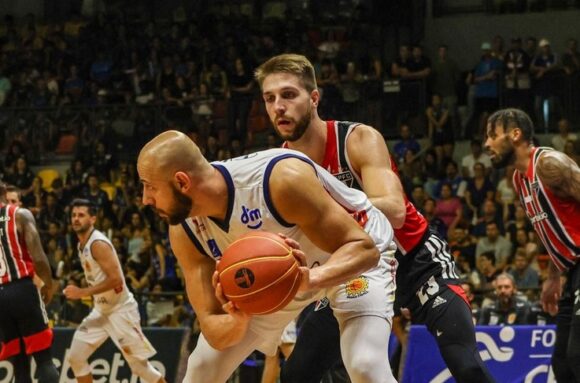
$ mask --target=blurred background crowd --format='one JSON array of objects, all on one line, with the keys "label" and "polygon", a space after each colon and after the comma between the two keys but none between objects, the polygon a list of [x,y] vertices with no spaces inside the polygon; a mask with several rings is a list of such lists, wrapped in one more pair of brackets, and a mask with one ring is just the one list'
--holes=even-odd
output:
[{"label": "blurred background crowd", "polygon": [[[391,55],[385,53],[370,2],[350,2],[345,16],[329,20],[315,1],[299,12],[291,7],[262,7],[250,17],[238,6],[215,8],[200,0],[192,10],[177,6],[166,18],[156,18],[153,5],[120,9],[95,1],[88,10],[85,2],[67,2],[69,7],[44,10],[52,17],[41,18],[32,14],[18,18],[6,15],[0,25],[0,177],[11,186],[9,198],[34,212],[44,246],[61,284],[85,284],[76,252],[76,237],[70,227],[68,205],[74,197],[88,198],[99,208],[97,227],[111,239],[122,261],[128,286],[138,296],[144,324],[151,326],[192,326],[195,316],[183,293],[183,278],[167,241],[167,225],[141,202],[141,191],[135,167],[135,156],[142,144],[164,129],[178,129],[190,135],[209,160],[221,160],[280,144],[268,121],[253,74],[255,67],[276,53],[291,52],[306,54],[314,64],[323,100],[319,109],[322,118],[361,121],[382,131],[399,167],[405,191],[435,229],[447,238],[474,309],[474,319],[485,324],[512,323],[538,323],[550,321],[537,306],[538,289],[547,271],[548,257],[517,200],[511,181],[513,168],[501,173],[493,170],[482,143],[486,115],[499,107],[515,106],[527,110],[536,123],[540,142],[580,159],[574,126],[580,114],[580,57],[575,36],[557,44],[566,50],[556,51],[539,26],[536,36],[489,36],[489,40],[478,42],[482,53],[470,63],[457,63],[445,42],[427,53],[418,41],[399,41]],[[52,321],[59,326],[77,325],[90,310],[91,300],[67,301],[58,296],[49,308]],[[487,2],[493,12],[527,12],[518,1]]]}]

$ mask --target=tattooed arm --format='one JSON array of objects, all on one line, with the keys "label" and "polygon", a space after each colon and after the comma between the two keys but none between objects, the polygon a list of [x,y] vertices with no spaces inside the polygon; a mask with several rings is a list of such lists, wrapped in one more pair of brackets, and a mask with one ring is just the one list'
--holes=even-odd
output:
[{"label": "tattooed arm", "polygon": [[563,153],[556,151],[549,151],[541,156],[538,161],[536,171],[538,176],[544,185],[548,187],[555,195],[561,198],[573,199],[580,203],[580,169],[576,163],[569,157]]}]

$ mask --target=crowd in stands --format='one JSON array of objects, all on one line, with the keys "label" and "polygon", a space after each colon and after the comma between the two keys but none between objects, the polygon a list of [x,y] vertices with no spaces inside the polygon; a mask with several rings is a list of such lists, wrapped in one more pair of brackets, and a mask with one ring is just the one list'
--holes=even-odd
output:
[{"label": "crowd in stands", "polygon": [[[187,132],[210,160],[222,160],[256,149],[253,133],[259,121],[267,129],[267,117],[259,116],[261,103],[252,72],[259,63],[277,53],[290,51],[307,54],[314,63],[323,100],[320,109],[321,117],[362,121],[382,130],[381,107],[383,79],[399,80],[400,140],[391,147],[405,190],[433,227],[447,238],[469,292],[490,292],[502,302],[489,301],[496,309],[482,309],[476,316],[481,323],[495,324],[506,303],[500,299],[509,294],[536,306],[539,285],[547,273],[548,257],[518,202],[511,182],[512,168],[501,174],[493,170],[479,138],[487,114],[501,105],[522,107],[531,113],[541,131],[558,130],[551,143],[578,161],[576,137],[562,106],[563,96],[557,92],[561,80],[575,85],[580,74],[580,56],[575,39],[570,39],[565,53],[554,55],[547,40],[513,38],[507,50],[500,35],[481,45],[482,55],[474,70],[463,74],[443,44],[431,60],[419,45],[401,45],[398,57],[389,65],[372,39],[373,28],[362,20],[343,29],[324,31],[302,28],[298,19],[289,18],[283,30],[253,28],[250,18],[235,13],[227,17],[211,14],[191,20],[183,15],[170,22],[134,21],[113,13],[90,20],[75,16],[63,23],[43,23],[31,16],[17,21],[7,15],[0,29],[0,129],[4,132],[1,180],[13,186],[12,198],[35,213],[40,234],[61,285],[85,283],[76,253],[76,237],[70,227],[68,206],[74,197],[89,198],[99,209],[97,227],[111,239],[121,259],[129,288],[136,293],[178,293],[173,295],[154,295],[142,301],[142,312],[146,325],[191,325],[194,315],[183,292],[183,280],[167,240],[167,225],[142,203],[134,156],[129,155],[162,128],[175,128]],[[67,133],[78,138],[69,170],[48,182],[30,169],[31,162],[39,162],[38,154],[52,152]],[[57,301],[51,309],[52,318],[59,325],[77,324],[89,310],[90,301]],[[473,137],[468,155],[457,159],[456,140]],[[420,104],[410,84],[420,83],[430,101]],[[272,133],[263,146],[274,147],[279,144]],[[472,305],[479,308],[486,295],[478,293]]]}]

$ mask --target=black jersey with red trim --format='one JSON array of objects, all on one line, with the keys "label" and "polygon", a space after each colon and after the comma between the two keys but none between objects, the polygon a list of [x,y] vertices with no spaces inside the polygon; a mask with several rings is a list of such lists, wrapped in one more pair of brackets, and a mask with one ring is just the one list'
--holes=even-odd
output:
[{"label": "black jersey with red trim", "polygon": [[[401,305],[432,276],[439,275],[446,280],[454,280],[458,278],[454,268],[454,263],[446,244],[442,239],[436,240],[432,246],[430,237],[435,234],[430,232],[427,220],[404,195],[406,214],[405,222],[401,228],[394,230],[394,238],[398,249],[396,257],[399,264],[397,271],[397,296]],[[320,165],[348,186],[363,191],[361,175],[354,170],[349,159],[346,142],[349,136],[360,123],[344,121],[336,121],[328,120],[327,125],[327,138],[324,159]],[[391,169],[398,175],[398,171],[395,161],[391,160]],[[431,251],[419,251],[426,247]],[[282,146],[287,148],[289,144],[285,142]]]},{"label": "black jersey with red trim", "polygon": [[32,277],[34,274],[34,268],[32,259],[30,255],[23,237],[19,236],[16,223],[16,214],[19,207],[9,204],[7,205],[0,205],[0,284],[6,284],[23,278]]},{"label": "black jersey with red trim", "polygon": [[554,149],[543,147],[534,147],[531,152],[527,171],[525,174],[516,170],[513,177],[514,186],[520,198],[521,203],[536,232],[547,250],[551,258],[560,271],[568,270],[576,264],[580,258],[580,225],[578,221],[580,217],[580,203],[573,199],[563,199],[558,197],[548,188],[542,182],[535,172],[538,160],[544,153]]}]

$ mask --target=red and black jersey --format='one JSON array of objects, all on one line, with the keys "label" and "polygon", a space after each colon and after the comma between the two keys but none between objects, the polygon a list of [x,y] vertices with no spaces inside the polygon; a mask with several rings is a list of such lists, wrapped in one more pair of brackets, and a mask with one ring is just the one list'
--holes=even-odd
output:
[{"label": "red and black jersey", "polygon": [[535,230],[556,266],[562,271],[572,268],[580,258],[580,225],[577,221],[580,217],[580,203],[573,199],[563,199],[558,197],[544,185],[536,173],[537,160],[547,151],[552,148],[538,147],[532,150],[526,174],[518,171],[514,172],[513,181],[521,202]]},{"label": "red and black jersey", "polygon": [[23,278],[32,277],[34,274],[34,269],[33,262],[26,245],[24,238],[20,237],[17,229],[16,220],[16,214],[18,207],[14,205],[0,205],[0,284],[6,284]]},{"label": "red and black jersey", "polygon": [[[394,230],[394,239],[398,248],[396,257],[399,264],[397,272],[397,296],[406,295],[400,299],[402,304],[429,278],[434,275],[439,275],[446,280],[458,280],[453,260],[446,243],[429,230],[428,222],[408,199],[404,194],[406,213],[405,222],[401,228]],[[327,121],[327,136],[325,153],[323,162],[321,166],[350,187],[361,190],[363,181],[360,175],[353,168],[349,159],[346,145],[348,137],[360,123],[344,121]],[[395,162],[391,160],[392,171],[399,175]],[[285,142],[282,146],[287,148],[289,144]]]}]

